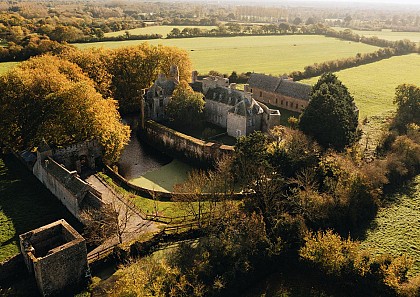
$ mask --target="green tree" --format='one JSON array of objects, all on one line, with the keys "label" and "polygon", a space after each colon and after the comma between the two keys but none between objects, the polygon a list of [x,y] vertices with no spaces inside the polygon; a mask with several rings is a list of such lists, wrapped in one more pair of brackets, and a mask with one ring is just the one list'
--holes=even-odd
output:
[{"label": "green tree", "polygon": [[317,142],[325,148],[333,148],[337,150],[342,150],[347,146],[352,144],[358,139],[359,133],[357,128],[358,124],[358,111],[355,105],[354,100],[348,90],[337,78],[333,73],[325,73],[319,80],[312,90],[311,99],[308,106],[300,117],[299,128],[306,134],[313,137]]},{"label": "green tree", "polygon": [[397,112],[396,116],[394,120],[394,126],[402,132],[407,132],[407,125],[413,123],[420,126],[420,88],[414,85],[403,84],[396,88],[396,96],[394,100],[394,104],[397,104]]},{"label": "green tree", "polygon": [[53,146],[60,146],[97,138],[105,149],[105,160],[111,163],[116,161],[129,138],[129,127],[122,124],[115,101],[111,99],[106,100],[95,90],[93,82],[87,77],[77,65],[53,56],[42,56],[24,62],[0,78],[0,145],[17,150],[35,147],[44,141]]},{"label": "green tree", "polygon": [[185,81],[181,81],[181,82],[177,87],[174,92],[172,98],[166,108],[166,113],[171,121],[172,121],[178,126],[185,127],[189,127],[200,126],[204,119],[204,114],[203,114],[205,102],[201,93],[195,92],[190,87]]}]

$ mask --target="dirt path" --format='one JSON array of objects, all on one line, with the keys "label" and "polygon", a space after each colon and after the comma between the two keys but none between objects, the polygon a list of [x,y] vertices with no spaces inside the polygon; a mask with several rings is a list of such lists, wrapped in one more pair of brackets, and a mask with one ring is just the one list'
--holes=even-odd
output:
[{"label": "dirt path", "polygon": [[[123,242],[132,240],[138,237],[142,234],[154,232],[158,231],[157,224],[151,221],[143,219],[143,216],[140,211],[118,194],[96,175],[91,175],[85,180],[102,194],[103,201],[108,204],[114,204],[116,210],[119,210],[119,217],[121,222],[127,222],[127,223],[122,236]],[[109,239],[89,253],[88,256],[94,255],[103,250],[119,243],[117,236]]]}]

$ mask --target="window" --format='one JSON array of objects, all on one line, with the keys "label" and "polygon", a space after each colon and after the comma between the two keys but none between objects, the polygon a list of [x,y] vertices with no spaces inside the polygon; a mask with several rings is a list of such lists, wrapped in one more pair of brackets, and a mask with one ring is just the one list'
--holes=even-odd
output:
[{"label": "window", "polygon": [[299,107],[297,102],[296,105],[296,109],[300,108]]},{"label": "window", "polygon": [[236,130],[236,137],[240,137],[241,135],[241,130]]},{"label": "window", "polygon": [[248,126],[252,126],[253,125],[252,120],[252,118],[251,118],[249,119],[248,120]]},{"label": "window", "polygon": [[250,90],[251,94],[252,92],[252,87]]},{"label": "window", "polygon": [[159,99],[159,107],[163,107],[164,103],[164,100],[163,99]]},{"label": "window", "polygon": [[276,104],[278,104],[278,98],[276,98]]},{"label": "window", "polygon": [[283,100],[281,100],[281,105],[283,105]]},{"label": "window", "polygon": [[260,93],[259,97],[262,97],[262,91],[260,91]]},{"label": "window", "polygon": [[286,101],[286,107],[288,107],[288,101]]}]

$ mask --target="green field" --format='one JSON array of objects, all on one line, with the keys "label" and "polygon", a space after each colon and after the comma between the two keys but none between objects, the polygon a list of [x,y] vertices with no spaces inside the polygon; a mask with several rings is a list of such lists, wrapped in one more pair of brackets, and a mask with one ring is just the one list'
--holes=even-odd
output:
[{"label": "green field", "polygon": [[[160,44],[182,48],[189,52],[194,68],[201,73],[206,73],[210,70],[215,70],[225,73],[230,73],[234,70],[240,72],[251,71],[277,75],[287,73],[296,70],[302,70],[305,66],[329,60],[354,56],[358,53],[364,53],[376,51],[377,47],[359,43],[351,42],[320,36],[303,36],[294,35],[290,36],[262,36],[198,38],[149,40],[149,43],[155,45]],[[128,41],[95,43],[83,44],[73,44],[80,48],[98,47],[113,48],[136,45],[145,41]]]},{"label": "green field", "polygon": [[404,194],[399,194],[388,198],[392,200],[388,206],[381,208],[378,214],[372,224],[372,228],[368,230],[366,238],[362,243],[362,247],[371,249],[378,254],[382,254],[387,253],[395,255],[399,255],[405,253],[411,256],[415,260],[412,271],[410,269],[410,275],[420,274],[420,176],[418,176],[413,183],[408,186]]},{"label": "green field", "polygon": [[6,71],[10,69],[19,63],[20,62],[1,62],[0,65],[0,75],[6,72]]},{"label": "green field", "polygon": [[197,28],[210,30],[217,27],[213,26],[148,26],[148,27],[132,29],[130,30],[124,30],[113,32],[105,33],[105,37],[114,37],[124,35],[126,31],[133,35],[155,34],[160,34],[164,37],[166,37],[168,33],[170,33],[171,32],[173,28],[177,28],[181,30],[181,31],[185,28],[187,27],[192,28],[192,27]]},{"label": "green field", "polygon": [[[360,111],[360,120],[366,116],[381,115],[387,112],[395,110],[393,103],[393,99],[395,94],[395,88],[399,85],[405,83],[420,85],[420,55],[415,54],[393,57],[382,61],[353,68],[343,70],[336,73],[338,77],[348,88],[354,97],[357,105]],[[313,78],[302,82],[314,84],[319,78]]]},{"label": "green field", "polygon": [[19,252],[18,235],[63,218],[74,226],[79,226],[80,225],[57,199],[28,171],[19,163],[15,160],[7,157],[4,161],[0,158],[0,262],[18,253]]},{"label": "green field", "polygon": [[[351,29],[354,33],[368,37],[377,36],[378,38],[387,40],[391,41],[395,41],[399,40],[408,39],[414,42],[420,42],[420,32],[392,32],[391,30],[387,30],[385,29],[381,31],[367,31],[355,30]],[[344,30],[347,28],[337,27],[333,27],[333,29],[340,31]]]}]

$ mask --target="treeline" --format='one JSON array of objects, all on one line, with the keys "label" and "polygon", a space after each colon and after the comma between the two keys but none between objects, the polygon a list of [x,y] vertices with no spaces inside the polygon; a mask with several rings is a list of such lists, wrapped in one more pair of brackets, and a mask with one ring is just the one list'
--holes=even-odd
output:
[{"label": "treeline", "polygon": [[130,34],[129,35],[128,30],[125,35],[116,36],[102,37],[101,38],[97,37],[85,37],[81,39],[75,40],[71,43],[84,43],[103,42],[117,41],[138,40],[144,40],[159,39],[163,37],[161,34],[150,34],[136,35]]},{"label": "treeline", "polygon": [[[184,202],[200,213],[200,207],[210,211],[207,217],[200,222],[204,236],[194,243],[184,243],[163,259],[148,258],[138,261],[124,269],[113,290],[114,295],[123,296],[134,294],[145,296],[153,293],[157,295],[228,296],[243,292],[254,279],[279,268],[287,271],[291,267],[299,267],[305,271],[310,270],[324,280],[327,287],[335,287],[339,293],[349,292],[348,296],[418,296],[420,289],[420,277],[409,279],[408,272],[412,261],[408,256],[375,255],[371,252],[361,250],[357,242],[353,242],[349,235],[359,234],[367,227],[387,198],[383,195],[386,186],[393,187],[420,172],[420,87],[402,85],[396,91],[397,115],[391,129],[397,129],[393,138],[385,137],[386,146],[379,146],[377,160],[367,163],[363,160],[360,147],[355,145],[340,153],[321,147],[300,131],[282,127],[272,131],[270,137],[258,132],[238,140],[233,158],[220,161],[215,171],[207,173],[192,173],[187,183],[194,188],[195,193],[226,193],[224,199],[219,196],[207,202],[200,200]],[[229,193],[239,189],[248,194],[241,204],[229,202]],[[320,83],[320,88],[326,92],[324,83]]]},{"label": "treeline", "polygon": [[19,61],[27,60],[31,57],[47,53],[58,54],[62,53],[65,49],[72,48],[69,45],[50,40],[47,36],[30,35],[24,38],[17,43],[11,42],[8,43],[7,47],[0,47],[0,62]]},{"label": "treeline", "polygon": [[395,56],[410,53],[405,51],[400,51],[394,48],[383,48],[371,53],[362,54],[358,53],[355,57],[346,58],[335,60],[328,61],[321,63],[317,63],[304,67],[304,71],[293,71],[288,75],[293,78],[293,80],[297,81],[308,78],[315,77],[327,72],[334,72],[349,68],[371,63]]},{"label": "treeline", "polygon": [[296,81],[317,76],[327,72],[334,72],[349,68],[371,63],[399,55],[404,55],[406,54],[420,52],[420,48],[413,42],[409,40],[390,41],[381,39],[375,36],[371,37],[361,37],[357,34],[355,34],[350,30],[338,31],[328,28],[325,32],[325,36],[333,37],[356,42],[362,42],[373,46],[384,47],[374,52],[363,54],[359,53],[354,57],[340,59],[328,61],[321,63],[317,63],[304,67],[304,71],[294,71],[288,75]]}]

